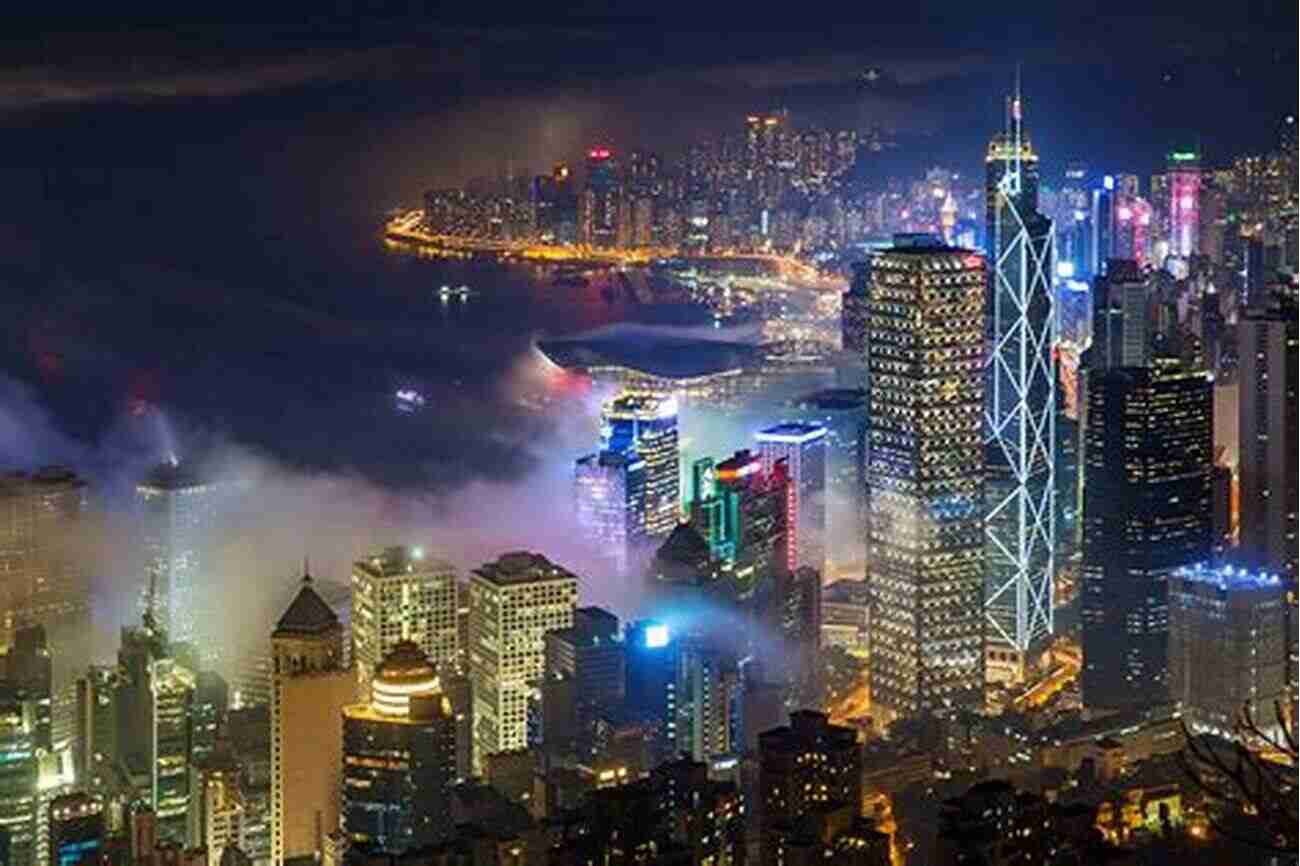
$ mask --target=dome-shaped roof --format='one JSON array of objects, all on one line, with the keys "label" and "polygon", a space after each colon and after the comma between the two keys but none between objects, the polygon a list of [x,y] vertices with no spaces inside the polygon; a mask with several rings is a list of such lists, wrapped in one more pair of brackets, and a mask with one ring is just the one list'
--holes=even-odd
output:
[{"label": "dome-shaped roof", "polygon": [[406,682],[431,679],[436,675],[436,671],[425,654],[417,644],[409,640],[397,643],[378,665],[376,672],[377,678],[389,682]]}]

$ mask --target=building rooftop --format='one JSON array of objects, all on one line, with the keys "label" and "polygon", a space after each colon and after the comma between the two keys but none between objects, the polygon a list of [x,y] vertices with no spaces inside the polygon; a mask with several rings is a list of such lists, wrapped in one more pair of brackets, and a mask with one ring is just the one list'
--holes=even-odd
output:
[{"label": "building rooftop", "polygon": [[802,407],[833,411],[864,410],[866,405],[867,393],[864,388],[832,388],[815,392],[799,398],[796,403]]},{"label": "building rooftop", "polygon": [[544,340],[538,343],[538,349],[553,363],[567,369],[587,369],[605,367],[621,367],[632,371],[669,379],[691,379],[703,376],[731,373],[758,366],[760,359],[759,348],[751,344],[701,339],[668,334],[631,325],[612,328],[608,333],[589,338]]},{"label": "building rooftop", "polygon": [[392,577],[415,572],[427,573],[432,572],[454,572],[455,568],[448,562],[430,557],[421,546],[392,546],[354,563],[354,569],[370,577]]},{"label": "building rooftop", "polygon": [[786,422],[758,431],[755,435],[756,440],[760,442],[770,442],[799,444],[825,437],[827,430],[823,425],[819,424],[803,422]]},{"label": "building rooftop", "polygon": [[205,483],[194,470],[191,466],[172,458],[154,467],[143,477],[138,485],[139,489],[161,490],[165,491],[186,489],[202,487]]},{"label": "building rooftop", "polygon": [[338,617],[313,588],[313,582],[310,574],[304,574],[299,592],[277,623],[275,634],[299,634],[312,635],[322,633],[341,626]]},{"label": "building rooftop", "polygon": [[1274,588],[1281,589],[1282,583],[1279,575],[1262,570],[1249,569],[1243,566],[1224,565],[1214,566],[1204,562],[1180,568],[1174,572],[1174,576],[1183,580],[1215,585],[1222,591]]},{"label": "building rooftop", "polygon": [[545,580],[576,579],[576,576],[563,567],[553,563],[543,555],[527,551],[513,551],[501,555],[495,562],[487,563],[474,570],[474,574],[492,583],[499,585],[521,584]]}]

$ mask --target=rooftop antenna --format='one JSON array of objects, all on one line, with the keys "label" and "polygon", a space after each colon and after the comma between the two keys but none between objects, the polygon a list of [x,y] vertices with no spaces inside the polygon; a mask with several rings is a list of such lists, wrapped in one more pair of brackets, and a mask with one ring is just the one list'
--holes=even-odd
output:
[{"label": "rooftop antenna", "polygon": [[304,554],[303,562],[303,575],[302,582],[309,585],[312,581],[310,573],[309,555]]}]

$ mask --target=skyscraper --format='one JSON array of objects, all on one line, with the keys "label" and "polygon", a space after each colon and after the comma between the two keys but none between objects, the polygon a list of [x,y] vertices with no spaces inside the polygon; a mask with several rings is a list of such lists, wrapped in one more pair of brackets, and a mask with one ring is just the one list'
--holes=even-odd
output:
[{"label": "skyscraper", "polygon": [[1089,356],[1089,369],[1098,370],[1121,366],[1145,366],[1151,357],[1149,304],[1150,282],[1140,271],[1135,261],[1111,259],[1104,275],[1096,278],[1094,286],[1092,343]]},{"label": "skyscraper", "polygon": [[174,459],[155,467],[137,486],[136,494],[144,515],[144,546],[146,553],[146,595],[156,621],[173,642],[194,642],[203,593],[208,590],[203,582],[211,577],[204,570],[203,551],[215,511],[216,489]]},{"label": "skyscraper", "polygon": [[1182,704],[1184,716],[1195,729],[1208,728],[1227,738],[1233,736],[1243,707],[1267,725],[1273,717],[1273,702],[1285,699],[1287,688],[1288,626],[1284,587],[1279,575],[1226,565],[1215,567],[1200,563],[1176,571],[1170,578],[1169,673],[1170,699]]},{"label": "skyscraper", "polygon": [[636,453],[645,463],[645,533],[652,538],[664,538],[677,525],[680,515],[680,457],[676,400],[670,397],[638,392],[626,392],[604,405],[602,412],[602,450],[617,453]]},{"label": "skyscraper", "polygon": [[619,169],[617,160],[609,147],[594,147],[588,152],[586,164],[587,172],[586,185],[581,198],[579,239],[582,243],[595,247],[607,248],[614,246],[618,228],[618,214],[620,198]]},{"label": "skyscraper", "polygon": [[29,697],[14,689],[0,689],[0,755],[5,756],[0,762],[0,831],[7,835],[8,861],[13,866],[38,866],[37,845],[38,774],[36,709]]},{"label": "skyscraper", "polygon": [[414,642],[404,641],[397,643],[376,668],[371,700],[342,708],[342,828],[352,846],[360,846],[374,853],[399,854],[439,843],[452,831],[450,792],[456,780],[456,724],[450,701],[441,689],[435,667]]},{"label": "skyscraper", "polygon": [[609,558],[619,573],[626,573],[631,553],[645,540],[645,461],[636,453],[602,451],[582,457],[575,463],[575,509],[577,522],[600,554]]},{"label": "skyscraper", "polygon": [[34,622],[51,628],[79,615],[88,616],[90,602],[89,588],[84,570],[84,555],[76,545],[80,524],[87,507],[87,484],[71,471],[60,467],[46,467],[32,474],[16,473],[0,478],[0,583],[4,588],[4,596],[0,598],[0,639],[9,643],[19,622]]},{"label": "skyscraper", "polygon": [[947,706],[983,707],[983,465],[981,442],[984,372],[982,367],[986,278],[983,257],[969,250],[945,247],[933,237],[897,236],[895,247],[874,256],[869,296],[872,323],[867,352],[870,375],[866,470],[868,510],[867,573],[872,605],[871,692],[874,704],[897,718]]},{"label": "skyscraper", "polygon": [[828,561],[826,579],[833,579],[836,566],[847,568],[860,575],[864,557],[865,481],[864,463],[867,391],[861,388],[836,388],[816,392],[800,398],[797,403],[798,413],[804,420],[825,426],[827,430],[827,533]]},{"label": "skyscraper", "polygon": [[626,659],[623,642],[618,639],[618,617],[600,608],[588,607],[574,610],[572,627],[548,632],[544,638],[545,667],[542,688],[544,741],[548,747],[576,746],[578,755],[590,756],[592,726],[599,713],[622,706],[626,685]]},{"label": "skyscraper", "polygon": [[780,460],[785,460],[790,478],[790,506],[791,518],[787,539],[788,549],[787,568],[792,571],[801,566],[813,568],[820,574],[825,573],[827,552],[827,429],[820,424],[793,422],[770,427],[754,434],[765,474],[770,474]]},{"label": "skyscraper", "polygon": [[429,556],[420,547],[390,547],[354,563],[352,575],[353,598],[352,611],[352,631],[355,667],[363,695],[379,662],[400,642],[411,641],[417,644],[435,666],[448,672],[455,666],[457,651],[457,573],[454,565]]},{"label": "skyscraper", "polygon": [[867,284],[870,278],[869,263],[861,262],[853,265],[853,276],[849,290],[841,296],[842,310],[841,330],[842,350],[850,354],[860,362],[864,359],[866,350],[867,324],[866,314],[867,306]]},{"label": "skyscraper", "polygon": [[472,571],[469,587],[469,669],[473,692],[474,746],[474,769],[481,772],[486,754],[526,748],[528,712],[535,684],[543,674],[545,654],[544,636],[549,631],[571,627],[577,598],[577,577],[539,554],[516,550]]},{"label": "skyscraper", "polygon": [[286,860],[318,854],[323,848],[323,835],[338,825],[342,752],[338,725],[343,706],[354,703],[358,685],[355,673],[342,667],[342,628],[337,616],[314,589],[311,576],[304,574],[299,591],[270,635],[273,660],[271,712],[271,858],[273,866],[282,866]]},{"label": "skyscraper", "polygon": [[1052,632],[1055,541],[1055,323],[1052,286],[1055,264],[1053,223],[1038,211],[1038,158],[1023,127],[1019,84],[1009,104],[1005,131],[991,140],[987,156],[989,290],[986,297],[985,468],[985,606],[990,647],[1020,658]]},{"label": "skyscraper", "polygon": [[1175,151],[1168,154],[1167,169],[1169,200],[1169,228],[1170,254],[1186,258],[1200,252],[1200,215],[1201,171],[1199,154],[1194,151]]},{"label": "skyscraper", "polygon": [[165,657],[153,660],[149,668],[152,715],[151,767],[152,801],[159,837],[183,845],[187,844],[190,795],[192,708],[195,685],[195,674],[174,659]]},{"label": "skyscraper", "polygon": [[1121,708],[1165,699],[1167,694],[1168,578],[1175,569],[1209,559],[1211,544],[1210,478],[1213,447],[1213,391],[1211,378],[1205,371],[1184,368],[1177,360],[1157,359],[1149,367],[1124,367],[1088,373],[1083,466],[1083,552],[1081,602],[1083,649],[1082,696],[1086,707]]},{"label": "skyscraper", "polygon": [[1238,324],[1239,366],[1239,398],[1240,544],[1243,554],[1251,560],[1294,581],[1297,576],[1297,553],[1298,467],[1297,443],[1300,439],[1300,385],[1297,380],[1300,354],[1296,304],[1281,301],[1271,309],[1256,309],[1248,312]]}]

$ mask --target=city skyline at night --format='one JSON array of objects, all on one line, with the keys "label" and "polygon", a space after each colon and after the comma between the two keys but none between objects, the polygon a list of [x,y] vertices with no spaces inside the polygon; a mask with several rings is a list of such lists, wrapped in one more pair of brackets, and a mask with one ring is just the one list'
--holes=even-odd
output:
[{"label": "city skyline at night", "polygon": [[1300,25],[1294,5],[1185,6],[689,6],[666,0],[651,7],[591,2],[544,9],[310,5],[24,10],[0,37],[1,179],[12,219],[0,223],[0,852],[2,866],[932,866],[990,862],[1295,865],[1300,672],[1297,471],[1300,344]]}]

